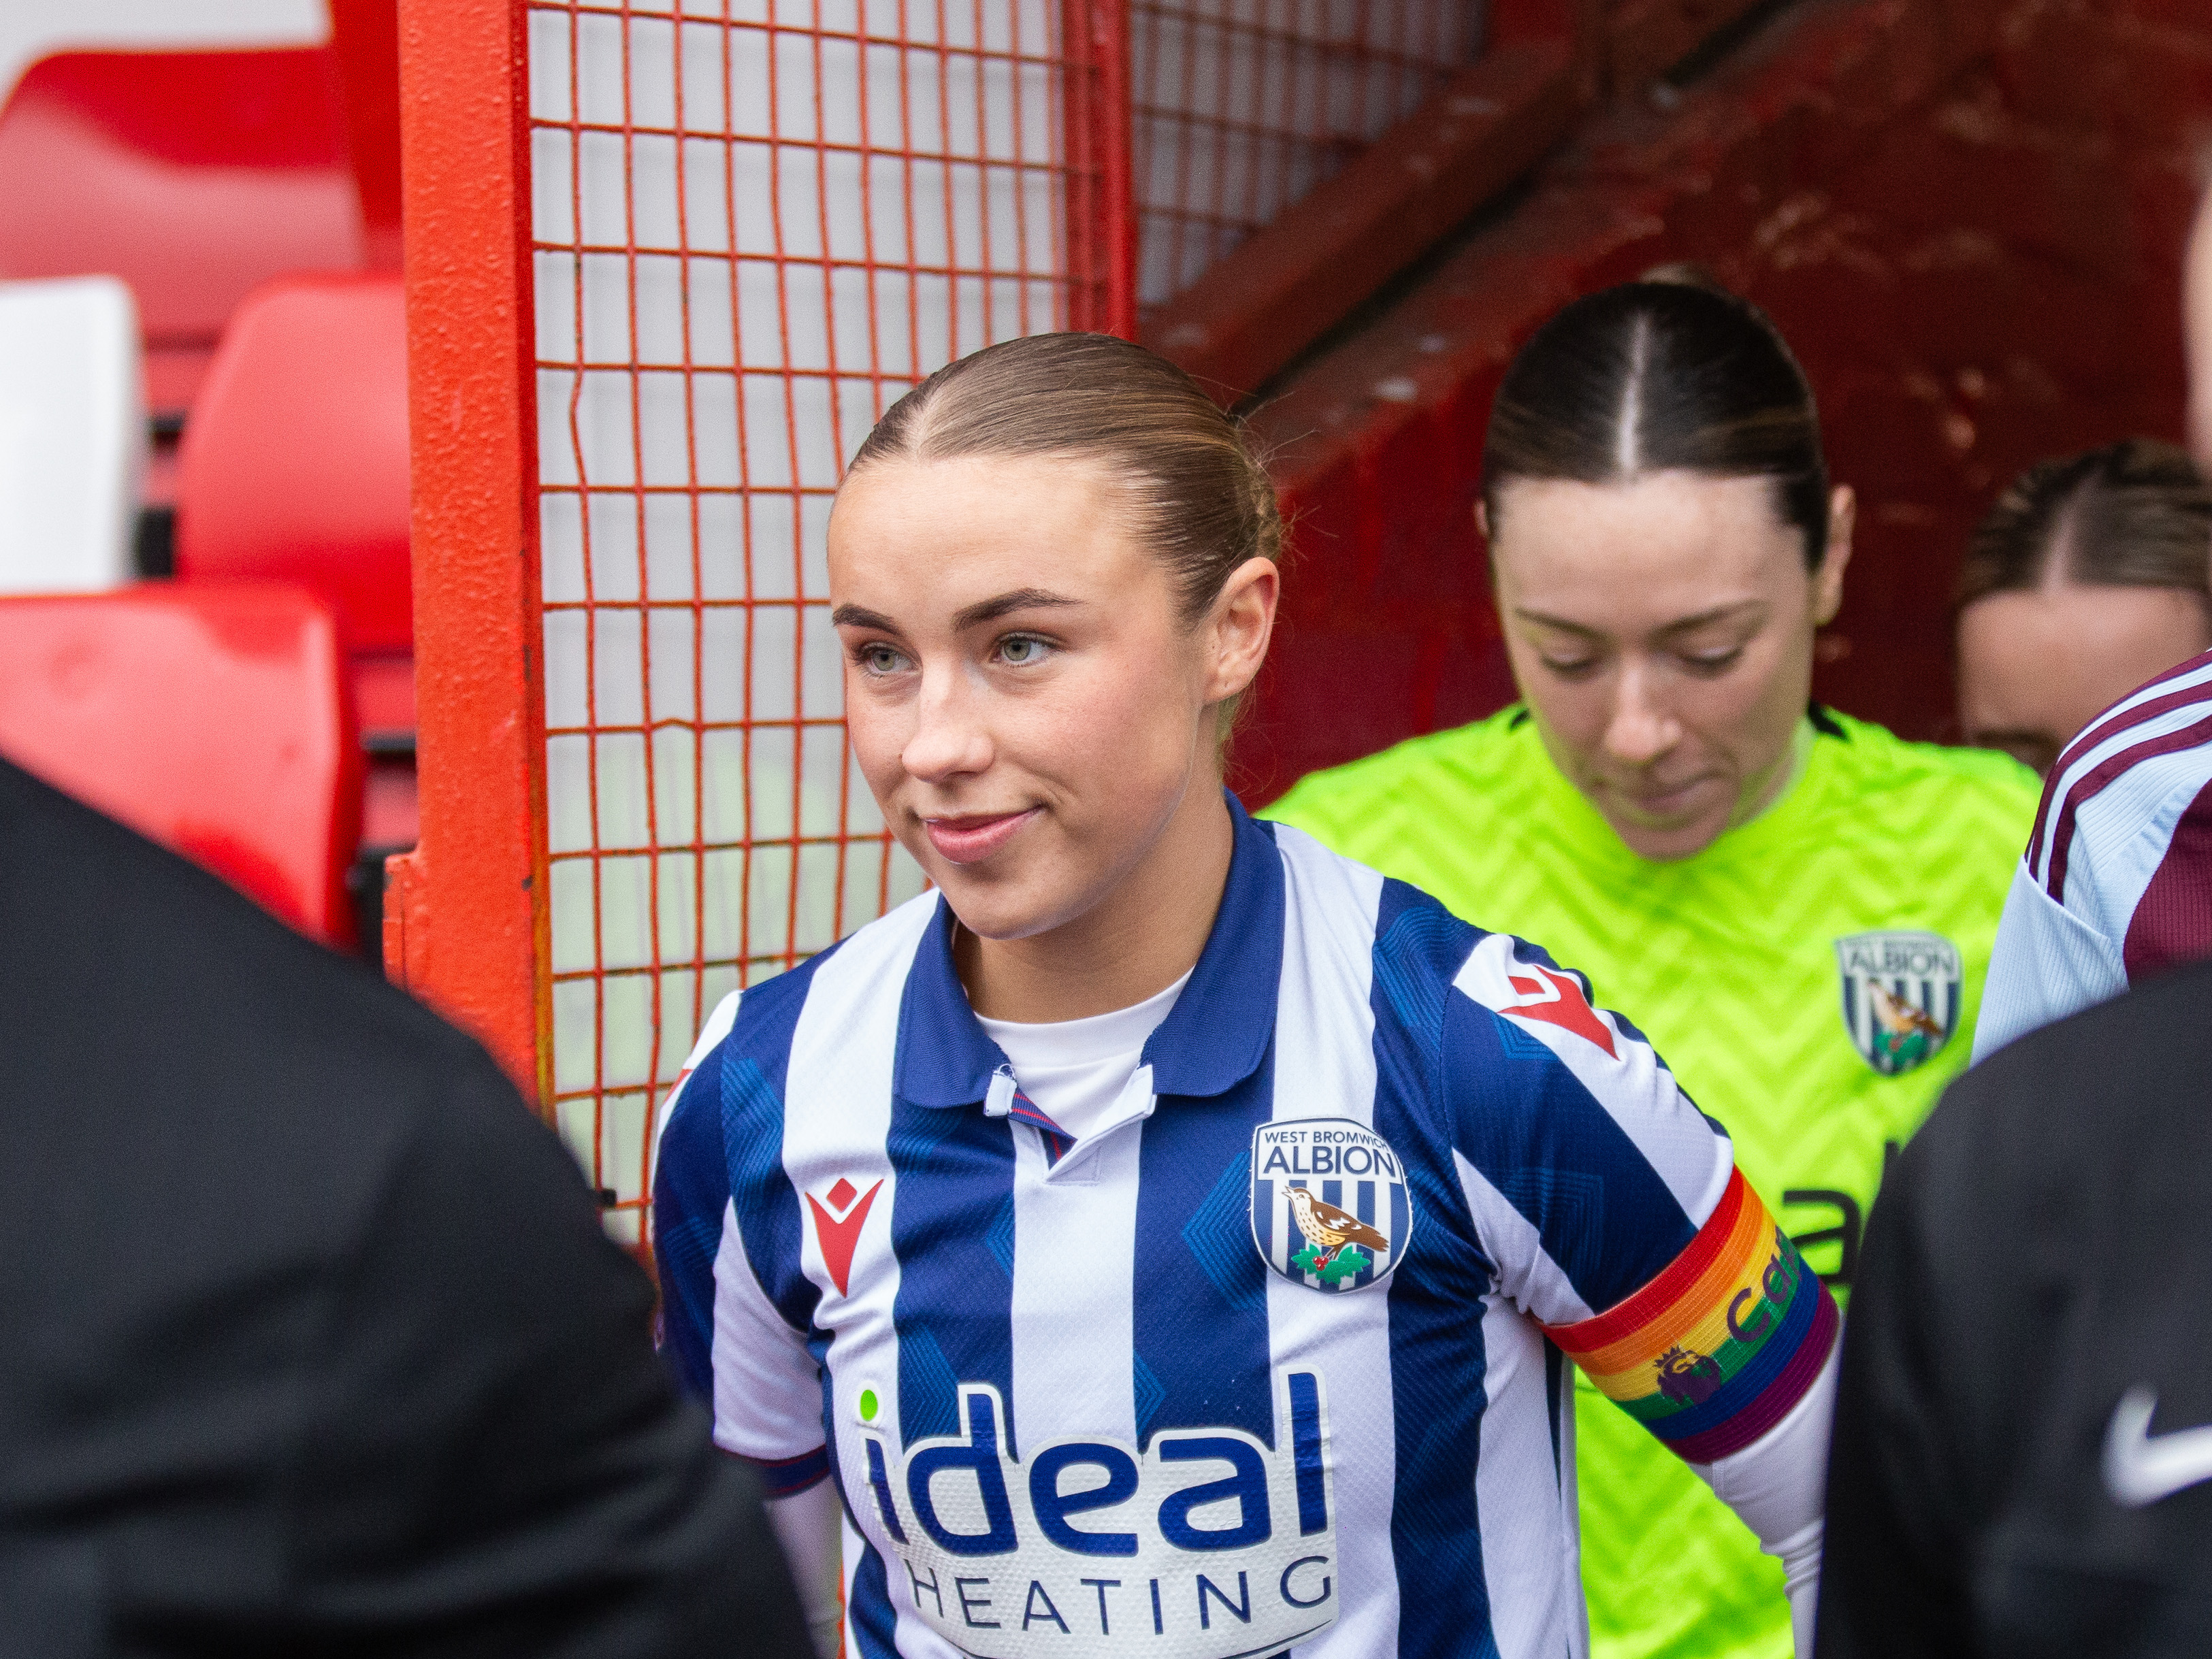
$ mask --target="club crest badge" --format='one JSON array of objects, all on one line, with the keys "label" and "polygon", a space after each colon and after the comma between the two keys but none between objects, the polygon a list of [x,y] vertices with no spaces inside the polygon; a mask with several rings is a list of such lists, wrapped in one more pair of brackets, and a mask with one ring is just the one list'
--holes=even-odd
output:
[{"label": "club crest badge", "polygon": [[1413,1224],[1404,1164],[1382,1137],[1351,1120],[1329,1118],[1269,1122],[1256,1127],[1252,1141],[1251,1231],[1257,1251],[1272,1270],[1310,1288],[1328,1293],[1344,1293],[1382,1284],[1405,1255]]},{"label": "club crest badge", "polygon": [[1893,1075],[1912,1070],[1939,1054],[1957,1028],[1963,1000],[1963,969],[1959,951],[1948,939],[1930,932],[1866,932],[1834,941],[1841,979],[1841,1013],[1853,1045],[1877,1073]]}]

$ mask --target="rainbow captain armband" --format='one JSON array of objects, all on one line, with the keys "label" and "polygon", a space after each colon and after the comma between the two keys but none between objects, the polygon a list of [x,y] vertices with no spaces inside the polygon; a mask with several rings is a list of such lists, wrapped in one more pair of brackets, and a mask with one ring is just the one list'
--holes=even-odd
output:
[{"label": "rainbow captain armband", "polygon": [[1832,1298],[1738,1170],[1734,1172],[1717,1208],[1682,1254],[1656,1277],[1614,1308],[1584,1321],[1547,1328],[1549,1335],[1606,1394],[1687,1462],[1710,1464],[1753,1443],[1782,1419],[1814,1382],[1836,1340],[1839,1320]]}]

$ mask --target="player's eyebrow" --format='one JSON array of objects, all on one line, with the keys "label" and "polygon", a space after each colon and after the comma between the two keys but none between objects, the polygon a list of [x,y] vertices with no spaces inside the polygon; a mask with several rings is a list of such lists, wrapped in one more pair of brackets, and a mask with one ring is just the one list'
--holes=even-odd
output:
[{"label": "player's eyebrow", "polygon": [[1520,619],[1548,628],[1594,639],[1602,637],[1601,630],[1524,607],[1516,607],[1514,613]]},{"label": "player's eyebrow", "polygon": [[890,619],[878,613],[857,605],[845,605],[836,607],[830,619],[834,626],[870,629],[896,635],[901,635],[902,631]]},{"label": "player's eyebrow", "polygon": [[1043,608],[1060,608],[1080,605],[1080,600],[1035,587],[1025,587],[1004,593],[961,609],[953,618],[955,631],[963,631],[1018,611]]},{"label": "player's eyebrow", "polygon": [[1765,611],[1765,601],[1754,598],[1720,605],[1667,623],[1655,631],[1657,635],[1663,636],[1688,632],[1741,617],[1748,613]]},{"label": "player's eyebrow", "polygon": [[[1733,602],[1668,622],[1654,631],[1656,636],[1666,636],[1687,632],[1731,619],[1749,611],[1764,608],[1765,601],[1755,598]],[[1592,639],[1605,637],[1602,629],[1525,607],[1516,607],[1514,614],[1523,621]]]}]

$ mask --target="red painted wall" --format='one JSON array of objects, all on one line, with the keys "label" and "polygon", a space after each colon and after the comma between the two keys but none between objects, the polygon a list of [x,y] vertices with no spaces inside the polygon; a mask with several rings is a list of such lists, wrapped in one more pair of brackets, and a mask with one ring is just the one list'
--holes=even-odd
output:
[{"label": "red painted wall", "polygon": [[1821,641],[1817,696],[1917,738],[1953,732],[1949,602],[1964,539],[1997,490],[2034,459],[2136,433],[2179,439],[2184,404],[2178,276],[2202,145],[2212,140],[2212,6],[2197,0],[1806,0],[1662,111],[1647,96],[1618,101],[1537,172],[1522,195],[1437,261],[1397,302],[1301,372],[1254,416],[1295,523],[1284,630],[1236,755],[1247,799],[1268,799],[1304,772],[1490,711],[1512,696],[1470,512],[1490,399],[1514,348],[1564,301],[1669,260],[1698,260],[1770,311],[1802,357],[1822,404],[1833,476],[1861,492],[1861,532],[1841,617]]}]

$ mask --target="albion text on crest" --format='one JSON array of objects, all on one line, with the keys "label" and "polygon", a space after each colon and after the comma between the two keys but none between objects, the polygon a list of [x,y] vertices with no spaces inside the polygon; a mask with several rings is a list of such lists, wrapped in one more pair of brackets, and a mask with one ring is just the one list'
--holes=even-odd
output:
[{"label": "albion text on crest", "polygon": [[1251,1228],[1255,1248],[1272,1270],[1310,1288],[1335,1294],[1381,1284],[1404,1257],[1413,1224],[1404,1164],[1383,1138],[1350,1119],[1329,1118],[1268,1122],[1255,1127],[1251,1148]]},{"label": "albion text on crest", "polygon": [[1963,967],[1957,946],[1939,933],[1913,931],[1880,931],[1850,935],[1834,941],[1841,980],[1841,1013],[1854,1047],[1876,1072],[1887,1076],[1914,1069],[1938,1054],[1958,1028],[1963,998]]}]

